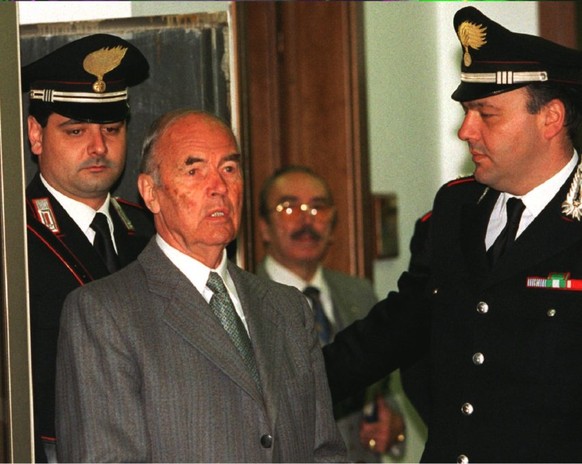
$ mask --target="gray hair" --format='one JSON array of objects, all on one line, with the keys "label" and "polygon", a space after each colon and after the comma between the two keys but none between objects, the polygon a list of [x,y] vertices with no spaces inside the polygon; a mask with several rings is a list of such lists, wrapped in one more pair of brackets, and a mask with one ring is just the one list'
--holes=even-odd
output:
[{"label": "gray hair", "polygon": [[228,131],[232,133],[230,126],[219,117],[211,113],[205,111],[188,108],[180,108],[164,113],[152,123],[144,139],[141,150],[140,173],[149,174],[157,185],[160,183],[159,164],[155,162],[156,149],[157,143],[171,125],[177,121],[189,115],[204,115],[224,126]]}]

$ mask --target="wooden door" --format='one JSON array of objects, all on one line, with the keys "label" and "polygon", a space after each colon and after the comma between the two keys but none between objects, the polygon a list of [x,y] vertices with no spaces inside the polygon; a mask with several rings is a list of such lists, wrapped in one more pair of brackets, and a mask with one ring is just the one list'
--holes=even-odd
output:
[{"label": "wooden door", "polygon": [[246,220],[239,243],[247,252],[246,268],[252,271],[265,252],[257,232],[257,198],[262,182],[278,167],[293,164],[308,165],[329,181],[337,206],[339,219],[335,233],[335,240],[326,259],[327,266],[356,275],[371,277],[371,215],[366,134],[362,31],[362,5],[358,2],[241,2],[235,4],[239,58],[241,62],[242,118],[244,151],[248,157],[246,177],[248,194]]}]

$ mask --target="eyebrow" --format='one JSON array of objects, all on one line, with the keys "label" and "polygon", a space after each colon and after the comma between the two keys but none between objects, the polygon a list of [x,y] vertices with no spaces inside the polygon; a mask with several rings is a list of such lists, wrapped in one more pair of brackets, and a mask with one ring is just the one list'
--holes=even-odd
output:
[{"label": "eyebrow", "polygon": [[68,119],[58,124],[59,127],[63,127],[67,126],[72,125],[84,124],[84,122],[79,120],[72,119]]},{"label": "eyebrow", "polygon": [[462,102],[461,104],[463,108],[471,109],[480,108],[486,108],[484,107],[491,108],[496,108],[498,107],[490,103],[482,102]]},{"label": "eyebrow", "polygon": [[102,126],[107,126],[119,124],[121,125],[125,124],[123,120],[106,123],[91,123],[86,121],[82,121],[73,119],[68,119],[58,124],[58,127],[65,127],[74,125],[91,124],[96,124]]},{"label": "eyebrow", "polygon": [[185,165],[189,166],[195,163],[201,162],[205,161],[201,158],[192,156],[189,156],[185,161]]},{"label": "eyebrow", "polygon": [[240,163],[241,159],[241,154],[239,153],[233,153],[224,157],[222,161],[225,162],[230,161],[234,161],[238,163]]},{"label": "eyebrow", "polygon": [[[233,161],[238,162],[240,163],[241,155],[240,153],[233,153],[223,157],[221,160],[221,164],[223,162]],[[186,160],[185,161],[185,165],[189,166],[195,163],[202,162],[206,161],[203,158],[194,156],[188,156]]]},{"label": "eyebrow", "polygon": [[[278,200],[279,203],[288,202],[294,202],[299,201],[299,197],[292,195],[282,195]],[[319,202],[326,203],[330,203],[330,199],[326,196],[315,196],[308,201],[309,203],[313,202],[314,203]]]},{"label": "eyebrow", "polygon": [[285,195],[280,197],[279,197],[277,201],[280,203],[298,201],[298,197],[297,196]]}]

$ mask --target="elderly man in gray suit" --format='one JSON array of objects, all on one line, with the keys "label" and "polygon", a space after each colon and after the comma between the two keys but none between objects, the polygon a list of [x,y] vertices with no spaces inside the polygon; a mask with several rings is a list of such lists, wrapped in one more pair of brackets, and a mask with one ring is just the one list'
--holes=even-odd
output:
[{"label": "elderly man in gray suit", "polygon": [[[259,228],[267,255],[257,268],[257,274],[297,288],[303,291],[309,299],[313,308],[321,345],[329,343],[336,332],[357,319],[364,317],[377,300],[370,281],[356,277],[324,267],[322,262],[333,239],[333,231],[337,219],[332,192],[326,180],[307,166],[291,165],[279,169],[266,179],[259,194]],[[382,453],[388,452],[395,458],[402,455],[404,444],[404,421],[398,411],[387,400],[388,382],[388,378],[359,395],[355,395],[335,407],[335,417],[347,447],[349,460],[361,462],[382,462]],[[360,438],[360,428],[373,424],[372,438]]]},{"label": "elderly man in gray suit", "polygon": [[154,123],[144,142],[142,170],[137,183],[144,202],[154,215],[157,234],[134,263],[118,273],[74,291],[65,303],[59,345],[57,371],[57,428],[59,460],[68,462],[93,461],[208,462],[345,461],[345,447],[334,421],[325,372],[310,307],[299,291],[246,273],[228,260],[224,247],[236,237],[241,217],[243,184],[239,150],[231,129],[213,115],[189,110],[180,110],[164,115]]}]

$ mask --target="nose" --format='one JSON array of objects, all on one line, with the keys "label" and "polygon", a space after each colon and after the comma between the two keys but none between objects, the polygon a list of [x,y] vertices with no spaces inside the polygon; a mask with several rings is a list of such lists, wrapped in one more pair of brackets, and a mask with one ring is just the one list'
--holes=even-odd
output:
[{"label": "nose", "polygon": [[208,175],[209,175],[208,183],[211,196],[212,195],[221,195],[227,192],[227,184],[225,180],[218,169],[211,169]]},{"label": "nose", "polygon": [[107,146],[104,135],[101,131],[100,127],[97,124],[97,127],[92,127],[89,132],[90,136],[90,140],[88,148],[89,150],[89,154],[93,156],[100,156],[104,155],[107,151]]},{"label": "nose", "polygon": [[478,137],[479,133],[477,127],[477,115],[472,114],[469,110],[466,114],[457,134],[459,139],[467,142],[471,141],[475,141]]}]

